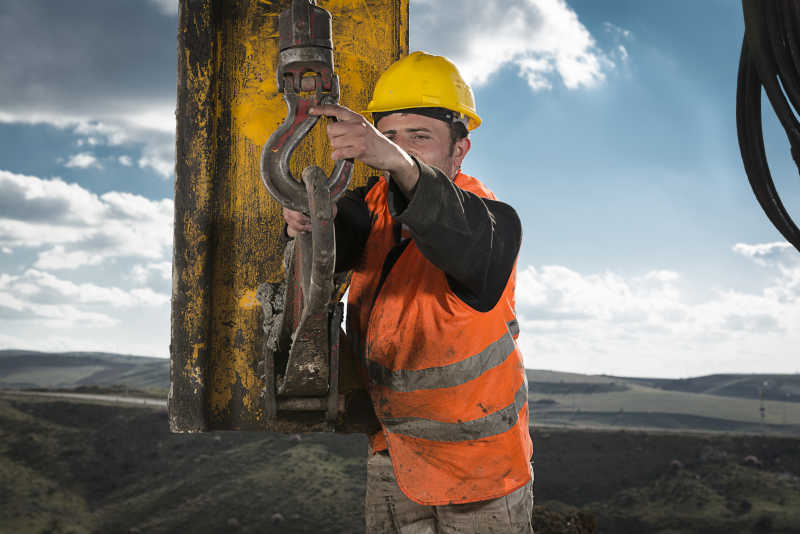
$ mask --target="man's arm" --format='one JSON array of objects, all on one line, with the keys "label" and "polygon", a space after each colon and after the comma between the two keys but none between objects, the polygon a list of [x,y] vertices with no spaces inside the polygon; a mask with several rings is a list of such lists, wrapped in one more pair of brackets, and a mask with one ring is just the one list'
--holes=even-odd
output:
[{"label": "man's arm", "polygon": [[513,269],[521,243],[521,223],[514,209],[502,202],[483,198],[459,188],[440,171],[415,159],[419,169],[419,180],[408,198],[402,189],[391,181],[388,202],[391,215],[409,227],[417,246],[428,260],[446,273],[451,288],[459,298],[475,309],[482,312],[492,309],[502,294]]},{"label": "man's arm", "polygon": [[352,270],[357,266],[368,238],[371,226],[371,215],[364,200],[368,192],[375,184],[379,178],[371,177],[366,185],[347,192],[337,201],[337,213],[334,220],[336,244],[336,261],[335,272],[341,272]]},{"label": "man's arm", "polygon": [[441,172],[420,162],[377,130],[366,118],[342,106],[326,105],[310,109],[308,114],[332,116],[338,120],[327,125],[328,136],[333,150],[332,159],[355,158],[378,170],[388,171],[391,178],[392,214],[411,229],[418,247],[429,260],[446,273],[451,287],[458,296],[475,309],[487,311],[495,305],[501,296],[514,265],[521,241],[521,225],[515,211],[506,204],[481,198],[458,188]]}]

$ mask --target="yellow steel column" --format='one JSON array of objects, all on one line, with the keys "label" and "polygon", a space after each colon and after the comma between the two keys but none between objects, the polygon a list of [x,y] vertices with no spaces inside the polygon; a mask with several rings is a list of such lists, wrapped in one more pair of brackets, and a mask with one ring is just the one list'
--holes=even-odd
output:
[{"label": "yellow steel column", "polygon": [[[259,172],[260,151],[268,136],[286,117],[286,107],[276,87],[275,71],[278,57],[278,15],[290,2],[243,0],[181,0],[179,23],[178,130],[175,199],[175,247],[173,267],[170,420],[173,431],[197,431],[221,429],[259,429],[264,427],[261,393],[264,385],[258,366],[262,356],[261,308],[255,297],[260,283],[282,279],[281,207],[265,191]],[[408,52],[408,0],[324,0],[317,3],[332,13],[335,69],[340,78],[342,104],[359,111],[365,109],[378,76],[393,61]],[[304,166],[315,162],[330,170],[332,166],[322,121],[294,154],[293,165],[297,177]],[[371,171],[357,163],[352,185],[363,184]]]}]

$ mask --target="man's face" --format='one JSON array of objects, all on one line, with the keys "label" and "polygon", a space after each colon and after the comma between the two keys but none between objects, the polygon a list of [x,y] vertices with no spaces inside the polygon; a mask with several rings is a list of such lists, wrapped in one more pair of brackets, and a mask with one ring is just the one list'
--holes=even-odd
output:
[{"label": "man's face", "polygon": [[469,142],[468,138],[461,139],[452,144],[449,126],[443,121],[422,115],[398,112],[385,116],[378,121],[377,128],[382,134],[395,143],[408,153],[415,156],[426,164],[436,167],[452,180],[455,176],[469,148]]}]

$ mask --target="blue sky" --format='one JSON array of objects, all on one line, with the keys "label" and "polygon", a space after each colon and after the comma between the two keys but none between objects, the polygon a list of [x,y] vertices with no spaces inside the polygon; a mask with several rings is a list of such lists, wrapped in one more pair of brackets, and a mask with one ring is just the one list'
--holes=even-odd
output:
[{"label": "blue sky", "polygon": [[[788,247],[757,206],[742,169],[735,127],[736,76],[743,26],[739,4],[731,0],[657,1],[466,0],[459,3],[411,0],[411,46],[451,56],[472,84],[483,125],[473,133],[473,147],[463,167],[519,210],[525,240],[518,264],[518,312],[522,326],[521,343],[528,367],[594,373],[678,377],[720,372],[797,372],[800,313],[800,254]],[[24,2],[0,1],[0,314],[0,346],[49,350],[101,350],[159,356],[168,356],[174,132],[176,4],[168,0],[129,2],[86,1],[67,9],[43,0]],[[765,135],[773,174],[787,206],[800,218],[800,186],[784,135],[769,112]]]}]

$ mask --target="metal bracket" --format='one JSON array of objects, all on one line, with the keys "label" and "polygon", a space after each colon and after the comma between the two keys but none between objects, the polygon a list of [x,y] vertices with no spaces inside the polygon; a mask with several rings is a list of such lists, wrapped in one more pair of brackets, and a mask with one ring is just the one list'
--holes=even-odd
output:
[{"label": "metal bracket", "polygon": [[[261,153],[261,177],[268,191],[283,207],[308,214],[313,231],[297,235],[287,264],[284,307],[276,337],[285,337],[291,331],[290,339],[267,348],[265,358],[266,395],[265,412],[268,418],[276,418],[281,411],[300,412],[324,412],[326,421],[332,424],[345,407],[338,391],[339,331],[342,315],[341,305],[332,301],[334,296],[335,238],[333,220],[333,204],[345,191],[352,175],[353,160],[337,160],[330,177],[318,166],[312,164],[303,170],[301,183],[290,172],[290,156],[320,118],[307,113],[313,105],[339,103],[339,82],[333,68],[330,14],[307,0],[292,0],[291,6],[280,15],[280,56],[278,70],[278,90],[283,92],[288,109],[287,117],[266,143]],[[287,356],[281,353],[281,345],[290,345]],[[310,97],[302,98],[300,92],[314,92]]]}]

